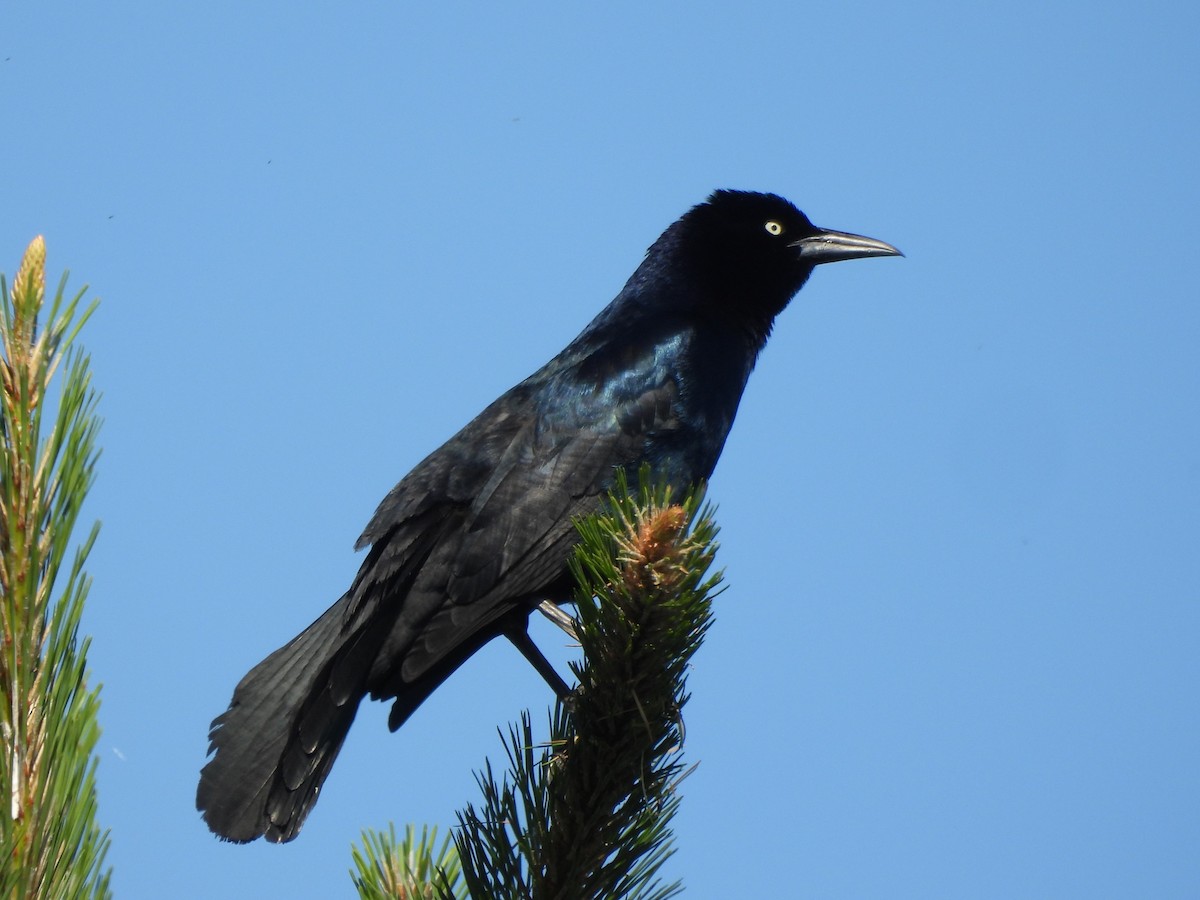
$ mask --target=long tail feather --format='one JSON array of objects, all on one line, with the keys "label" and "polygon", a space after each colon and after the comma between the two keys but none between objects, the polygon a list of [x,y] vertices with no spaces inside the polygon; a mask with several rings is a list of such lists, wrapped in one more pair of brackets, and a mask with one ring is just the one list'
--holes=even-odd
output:
[{"label": "long tail feather", "polygon": [[229,841],[246,842],[262,836],[277,843],[293,839],[299,831],[340,749],[366,690],[365,681],[379,643],[363,629],[347,632],[344,623],[348,594],[293,640],[252,669],[237,686],[229,709],[213,721],[210,731],[210,754],[214,754],[202,771],[196,802],[211,830]]}]

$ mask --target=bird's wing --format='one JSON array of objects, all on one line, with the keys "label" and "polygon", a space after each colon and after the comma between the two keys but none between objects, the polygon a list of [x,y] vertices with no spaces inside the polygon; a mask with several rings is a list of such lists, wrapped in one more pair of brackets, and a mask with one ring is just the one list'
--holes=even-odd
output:
[{"label": "bird's wing", "polygon": [[[572,402],[552,404],[556,416],[529,417],[505,432],[508,443],[501,448],[494,432],[483,435],[495,461],[468,504],[460,507],[457,526],[447,531],[425,559],[377,659],[370,681],[375,684],[414,681],[519,604],[527,603],[564,575],[568,551],[575,541],[574,519],[596,510],[618,467],[634,465],[645,457],[649,440],[678,427],[673,406],[678,393],[675,379],[666,373],[614,404],[612,396],[574,397]],[[404,519],[387,536],[387,542],[410,543]],[[420,504],[397,494],[394,509],[420,509]],[[366,573],[367,580],[381,588],[377,573]],[[457,447],[447,446],[449,460],[458,457]],[[438,472],[441,484],[448,484],[446,473]]]},{"label": "bird's wing", "polygon": [[393,539],[409,522],[436,507],[468,509],[511,446],[530,423],[530,391],[526,383],[521,383],[498,398],[454,436],[411,470],[381,501],[372,518],[356,542],[356,549]]}]

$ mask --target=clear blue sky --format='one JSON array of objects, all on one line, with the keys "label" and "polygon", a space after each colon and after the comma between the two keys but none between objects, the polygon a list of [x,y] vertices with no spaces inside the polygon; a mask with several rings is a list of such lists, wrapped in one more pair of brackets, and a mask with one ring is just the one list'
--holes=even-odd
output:
[{"label": "clear blue sky", "polygon": [[514,650],[495,643],[459,672],[398,735],[386,733],[384,706],[365,706],[305,832],[290,846],[228,846],[210,837],[192,806],[208,725],[245,671],[337,599],[358,566],[353,541],[390,486],[494,397],[554,354],[613,296],[662,228],[717,186],[784,193],[821,225],[879,236],[909,256],[823,267],[777,323],[713,482],[729,587],[692,675],[686,753],[701,766],[687,782],[670,876],[684,878],[691,897],[1194,897],[1200,895],[1200,296],[1194,271],[1200,240],[1200,14],[1195,3],[984,3],[475,5],[469,4],[6,4],[0,16],[0,267],[11,275],[28,239],[45,233],[52,272],[67,267],[104,302],[84,335],[103,394],[103,458],[89,513],[103,520],[87,622],[93,674],[103,685],[100,798],[118,897],[350,896],[349,847],[363,826],[453,822],[453,811],[478,796],[471,772],[501,752],[495,729],[551,698]]}]

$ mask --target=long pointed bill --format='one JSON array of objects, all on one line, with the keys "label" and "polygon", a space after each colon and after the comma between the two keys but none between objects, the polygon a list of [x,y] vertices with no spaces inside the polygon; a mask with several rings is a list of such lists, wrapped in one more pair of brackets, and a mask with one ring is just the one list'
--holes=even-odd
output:
[{"label": "long pointed bill", "polygon": [[799,258],[814,265],[838,261],[879,256],[903,256],[902,252],[895,247],[882,241],[855,234],[827,230],[823,230],[818,233],[801,239],[790,245],[798,251]]}]

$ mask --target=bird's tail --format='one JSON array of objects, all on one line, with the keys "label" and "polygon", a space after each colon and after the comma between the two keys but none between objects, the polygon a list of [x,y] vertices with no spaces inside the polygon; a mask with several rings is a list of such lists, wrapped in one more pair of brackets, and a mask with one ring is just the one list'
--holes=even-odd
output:
[{"label": "bird's tail", "polygon": [[349,593],[297,637],[262,661],[237,685],[229,709],[213,721],[210,731],[210,759],[202,770],[196,803],[210,829],[224,839],[243,843],[262,836],[277,843],[295,838],[312,806],[355,717],[379,642],[368,629],[351,627]]}]

